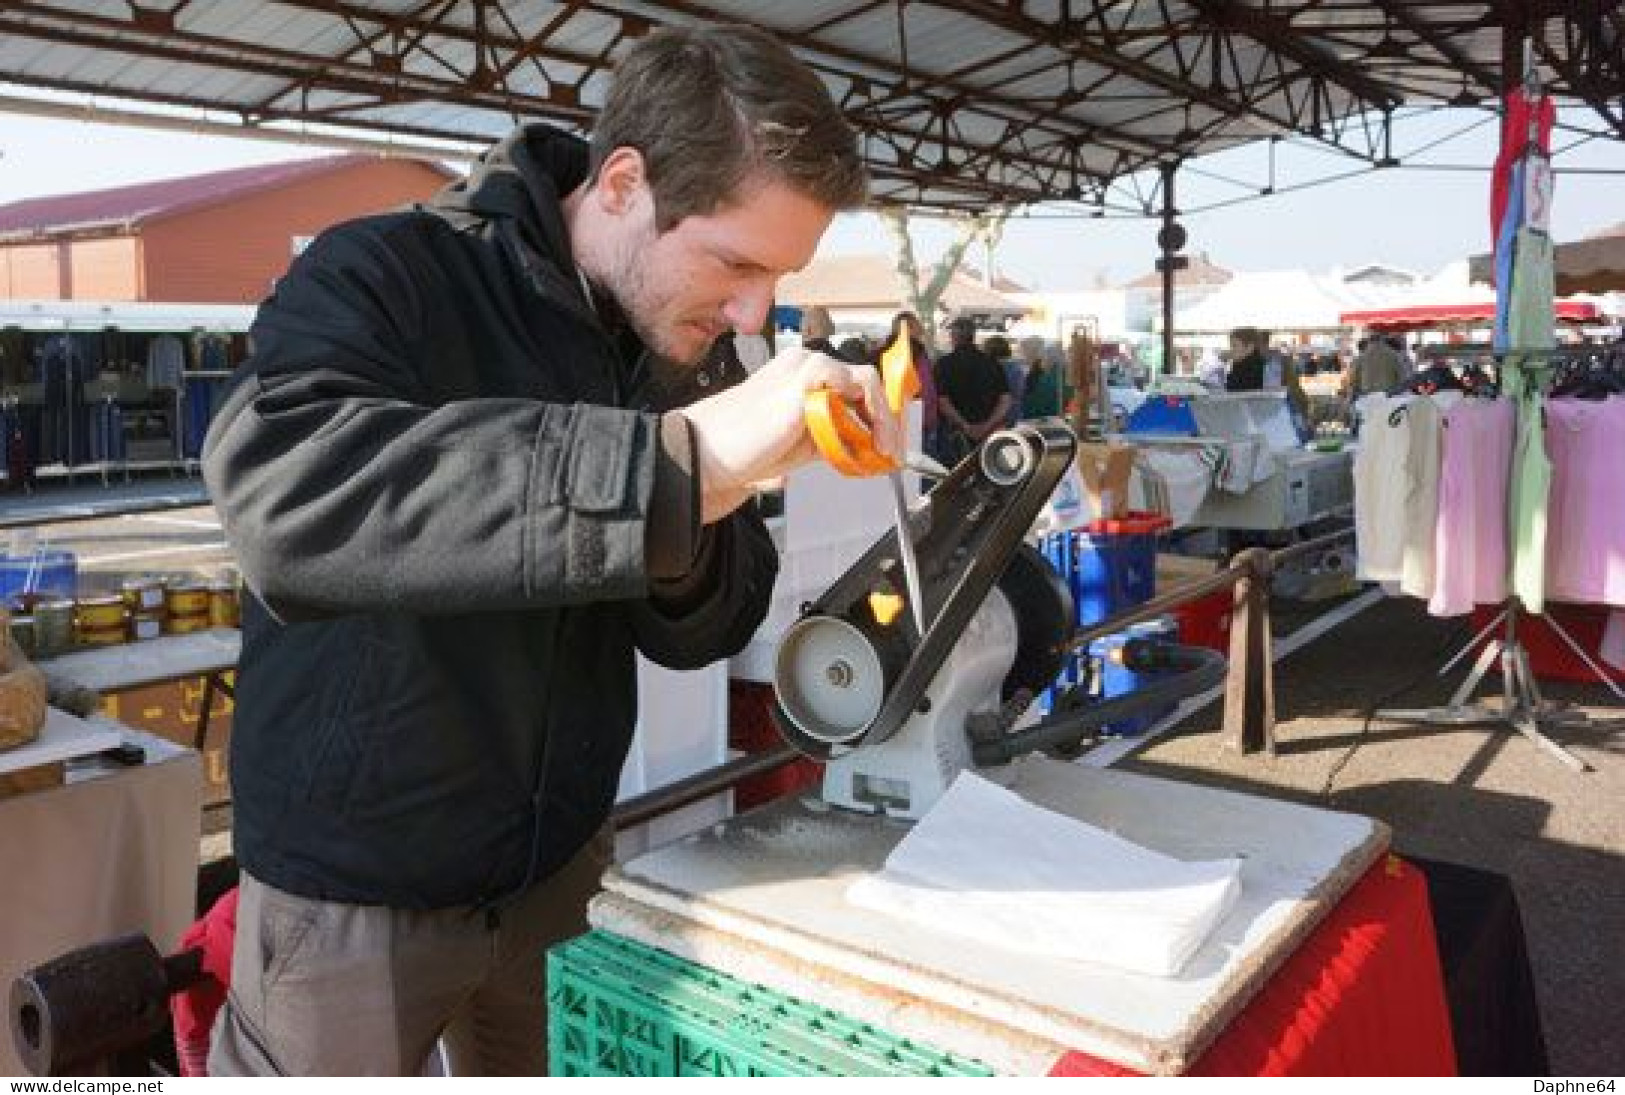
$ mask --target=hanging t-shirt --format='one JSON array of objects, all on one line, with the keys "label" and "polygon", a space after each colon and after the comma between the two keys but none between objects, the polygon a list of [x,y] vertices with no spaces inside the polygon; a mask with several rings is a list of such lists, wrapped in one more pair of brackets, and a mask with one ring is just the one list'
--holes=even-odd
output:
[{"label": "hanging t-shirt", "polygon": [[1513,263],[1511,294],[1507,310],[1507,327],[1508,351],[1520,354],[1550,349],[1555,343],[1555,299],[1554,259],[1550,236],[1542,232],[1525,226],[1517,231]]},{"label": "hanging t-shirt", "polygon": [[1408,432],[1405,472],[1404,528],[1400,588],[1407,595],[1422,598],[1431,597],[1435,582],[1435,532],[1438,516],[1438,485],[1441,460],[1443,410],[1463,398],[1455,392],[1412,398],[1406,417]]},{"label": "hanging t-shirt", "polygon": [[1625,606],[1625,506],[1622,502],[1618,475],[1625,466],[1625,397],[1613,396],[1601,401],[1561,398],[1546,401],[1546,446],[1553,466],[1548,508],[1549,541],[1546,554],[1547,599]]},{"label": "hanging t-shirt", "polygon": [[1549,496],[1553,470],[1547,450],[1542,399],[1538,381],[1526,385],[1525,394],[1517,398],[1517,434],[1508,506],[1511,537],[1511,592],[1520,598],[1526,610],[1537,614],[1543,612],[1546,595],[1546,560],[1548,537]]},{"label": "hanging t-shirt", "polygon": [[1438,494],[1438,518],[1435,531],[1435,583],[1427,611],[1436,616],[1455,616],[1469,614],[1477,604],[1496,604],[1505,599],[1507,590],[1507,536],[1506,497],[1514,428],[1512,404],[1506,400],[1465,399],[1445,412]]},{"label": "hanging t-shirt", "polygon": [[1357,405],[1362,427],[1353,465],[1355,489],[1355,524],[1357,551],[1357,576],[1363,581],[1398,582],[1403,571],[1406,486],[1403,470],[1407,463],[1410,438],[1406,406],[1412,396],[1393,397],[1378,393],[1362,397]]}]

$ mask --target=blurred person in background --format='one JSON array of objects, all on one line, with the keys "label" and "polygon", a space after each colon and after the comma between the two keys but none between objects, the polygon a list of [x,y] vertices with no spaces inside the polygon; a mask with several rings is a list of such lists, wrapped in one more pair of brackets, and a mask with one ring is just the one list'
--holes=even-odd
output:
[{"label": "blurred person in background", "polygon": [[924,453],[939,460],[943,459],[939,453],[941,441],[940,401],[936,368],[924,330],[917,315],[910,311],[901,311],[894,316],[887,337],[871,354],[873,362],[878,368],[880,354],[900,339],[906,339],[909,345],[913,366],[920,385],[919,398],[922,410],[921,424],[922,430],[921,442]]},{"label": "blurred person in background", "polygon": [[1225,380],[1225,390],[1230,392],[1259,391],[1265,388],[1265,345],[1263,333],[1254,327],[1239,327],[1232,330],[1229,335],[1230,355],[1230,364]]},{"label": "blurred person in background", "polygon": [[1059,416],[1065,403],[1061,389],[1062,371],[1051,358],[1052,348],[1043,338],[1033,337],[1022,340],[1020,344],[1021,355],[1026,364],[1026,369],[1020,419],[1025,420]]},{"label": "blurred person in background", "polygon": [[984,344],[984,350],[1001,368],[1011,399],[1005,415],[1004,426],[1012,426],[1019,420],[1026,386],[1026,370],[1022,362],[1014,359],[1009,341],[1005,336],[996,334],[989,337]]},{"label": "blurred person in background", "polygon": [[939,400],[939,444],[944,454],[938,458],[950,467],[962,459],[985,438],[1004,425],[1011,398],[1001,365],[975,345],[973,320],[961,316],[950,324],[951,351],[937,361],[937,388]]},{"label": "blurred person in background", "polygon": [[1404,363],[1388,339],[1373,333],[1361,341],[1359,351],[1349,375],[1349,393],[1351,401],[1357,401],[1364,395],[1389,391],[1399,387],[1405,379]]},{"label": "blurred person in background", "polygon": [[842,340],[838,347],[838,355],[846,361],[855,363],[862,362],[867,363],[875,357],[875,351],[868,339],[861,335],[854,335]]},{"label": "blurred person in background", "polygon": [[834,325],[827,309],[820,305],[812,305],[805,309],[802,316],[801,327],[802,346],[807,349],[833,356],[844,356],[839,353],[831,340],[834,334]]}]

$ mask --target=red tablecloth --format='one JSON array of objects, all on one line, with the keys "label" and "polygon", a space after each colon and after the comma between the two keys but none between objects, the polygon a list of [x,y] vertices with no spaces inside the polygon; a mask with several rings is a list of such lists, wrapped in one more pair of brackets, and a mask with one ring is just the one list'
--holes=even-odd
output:
[{"label": "red tablecloth", "polygon": [[[1386,856],[1372,867],[1188,1072],[1208,1076],[1418,1076],[1455,1075],[1456,1065],[1449,1016],[1423,873],[1395,856]],[[1120,1076],[1134,1073],[1078,1051],[1062,1056],[1050,1073],[1057,1076]]]}]

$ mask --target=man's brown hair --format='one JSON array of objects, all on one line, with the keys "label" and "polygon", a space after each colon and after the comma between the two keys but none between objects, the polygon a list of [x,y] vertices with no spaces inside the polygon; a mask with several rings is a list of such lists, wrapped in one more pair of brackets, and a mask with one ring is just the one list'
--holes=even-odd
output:
[{"label": "man's brown hair", "polygon": [[690,215],[706,215],[735,197],[739,186],[755,173],[777,179],[828,208],[839,211],[860,207],[866,198],[867,179],[854,134],[818,77],[773,36],[753,26],[727,25],[660,28],[635,46],[618,65],[609,97],[595,124],[592,143],[594,173],[614,149],[627,146],[641,153],[654,197],[658,230],[665,232]]},{"label": "man's brown hair", "polygon": [[1232,329],[1229,334],[1229,339],[1240,342],[1248,348],[1249,352],[1257,352],[1261,353],[1267,348],[1268,338],[1266,333],[1255,327],[1247,326]]}]

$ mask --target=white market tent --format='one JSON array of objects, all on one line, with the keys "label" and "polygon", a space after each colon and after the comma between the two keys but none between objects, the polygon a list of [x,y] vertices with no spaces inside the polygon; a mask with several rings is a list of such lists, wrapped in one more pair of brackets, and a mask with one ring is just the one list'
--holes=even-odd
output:
[{"label": "white market tent", "polygon": [[[1344,317],[1350,327],[1366,327],[1392,331],[1429,329],[1445,326],[1488,328],[1491,324],[1496,302],[1495,292],[1490,286],[1473,281],[1468,260],[1460,260],[1444,267],[1435,277],[1394,293],[1391,298],[1375,305],[1350,310]],[[1617,312],[1617,303],[1608,297],[1578,294],[1557,299],[1557,321],[1570,324],[1599,324]]]},{"label": "white market tent", "polygon": [[1345,330],[1340,318],[1344,311],[1385,306],[1396,294],[1395,288],[1347,281],[1339,274],[1313,274],[1300,270],[1239,272],[1217,292],[1178,314],[1174,322],[1179,335],[1220,335],[1238,327],[1255,327],[1276,333],[1289,332],[1334,334]]},{"label": "white market tent", "polygon": [[[798,307],[820,305],[828,309],[838,326],[851,325],[884,329],[896,312],[909,308],[907,291],[894,258],[879,253],[822,257],[780,280],[777,303]],[[1028,306],[980,283],[961,269],[953,275],[938,304],[938,318],[942,323],[959,316],[979,317],[994,325],[1022,318]]]}]

